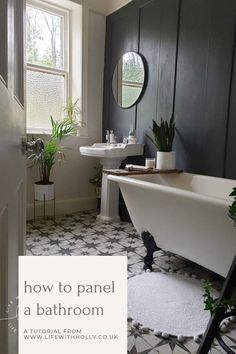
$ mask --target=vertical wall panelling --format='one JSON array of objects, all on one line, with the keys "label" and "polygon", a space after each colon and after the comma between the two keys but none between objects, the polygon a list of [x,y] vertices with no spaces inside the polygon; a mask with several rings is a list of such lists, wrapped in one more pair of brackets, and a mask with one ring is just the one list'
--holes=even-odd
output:
[{"label": "vertical wall panelling", "polygon": [[[139,7],[138,20],[138,48],[137,52],[140,53],[140,33],[141,17],[141,10]],[[136,131],[137,129],[137,109],[138,105],[136,103],[135,105],[135,122],[134,127]],[[143,57],[144,66],[147,71],[146,59]],[[147,73],[146,72],[144,84],[146,86],[147,77]],[[142,96],[143,92],[141,95]],[[139,99],[140,101],[140,96]]]},{"label": "vertical wall panelling", "polygon": [[104,68],[103,93],[103,129],[102,136],[104,140],[105,138],[105,129],[109,129],[110,127],[109,117],[110,105],[110,92],[112,85],[110,81],[110,68],[111,62],[110,64],[111,52],[111,22],[108,16],[106,23],[106,32],[105,47]]},{"label": "vertical wall panelling", "polygon": [[226,136],[230,87],[231,70],[233,46],[235,26],[236,4],[235,0],[228,0],[227,2],[220,0],[211,0],[211,37],[209,38],[208,65],[206,90],[205,105],[205,127],[203,145],[205,147],[203,154],[204,158],[202,173],[223,177],[224,171],[225,140]]},{"label": "vertical wall panelling", "polygon": [[217,176],[223,176],[225,136],[227,127],[227,118],[229,87],[234,29],[233,1],[226,2],[209,0],[183,0],[182,5],[177,68],[176,100],[175,111],[176,123],[178,130],[176,145],[179,166],[189,171]]},{"label": "vertical wall panelling", "polygon": [[152,120],[160,120],[161,117],[169,119],[172,113],[173,104],[175,69],[177,36],[178,10],[179,0],[162,0],[156,1],[154,0],[141,7],[140,12],[140,52],[146,58],[148,71],[148,80],[143,98],[140,101],[137,106],[137,130],[138,140],[145,143],[147,148],[147,155],[154,154],[155,149],[148,139],[145,137],[145,133],[150,133],[150,128],[152,125]]},{"label": "vertical wall panelling", "polygon": [[210,17],[210,2],[203,0],[195,0],[187,1],[183,0],[182,2],[180,27],[176,85],[175,116],[177,129],[175,149],[177,150],[178,166],[184,169],[188,169],[196,172],[201,168],[202,162],[201,153],[202,155],[202,133],[204,129],[204,102],[206,78],[208,51],[208,39],[210,27],[209,21]]},{"label": "vertical wall panelling", "polygon": [[0,78],[6,85],[7,83],[7,77],[8,73],[7,68],[8,64],[7,47],[7,20],[8,12],[7,7],[8,1],[6,0],[1,0],[0,3],[0,43],[1,49],[0,70]]},{"label": "vertical wall panelling", "polygon": [[235,23],[235,28],[234,45],[232,59],[231,83],[231,90],[229,100],[229,117],[228,126],[227,139],[225,159],[225,177],[230,178],[236,179],[236,157],[235,159],[236,151],[236,21]]},{"label": "vertical wall panelling", "polygon": [[[173,110],[175,117],[177,130],[174,148],[177,153],[177,167],[195,173],[236,178],[235,156],[236,146],[236,73],[235,42],[236,0],[135,0],[107,18],[107,45],[105,69],[104,114],[105,126],[114,129],[119,138],[127,134],[130,125],[135,123],[139,142],[146,143],[146,155],[155,156],[155,149],[145,136],[152,124],[152,120],[169,119]],[[111,86],[113,70],[120,56],[127,50],[138,50],[147,61],[148,77],[145,92],[136,106],[125,110],[118,107],[113,98]],[[232,65],[232,56],[234,61]]]},{"label": "vertical wall panelling", "polygon": [[112,78],[114,70],[119,59],[126,51],[138,51],[138,39],[139,17],[139,9],[132,4],[126,6],[126,11],[120,10],[119,15],[114,17],[111,15],[108,19],[107,27],[110,31],[109,37],[107,37],[106,51],[106,66],[110,59],[109,66],[105,69],[109,70],[106,73],[105,91],[109,98],[109,104],[106,99],[104,103],[109,105],[109,109],[104,112],[106,114],[105,125],[105,129],[108,128],[113,129],[120,142],[124,136],[127,135],[131,126],[135,128],[135,106],[128,109],[124,109],[118,106],[113,96],[112,89]]}]

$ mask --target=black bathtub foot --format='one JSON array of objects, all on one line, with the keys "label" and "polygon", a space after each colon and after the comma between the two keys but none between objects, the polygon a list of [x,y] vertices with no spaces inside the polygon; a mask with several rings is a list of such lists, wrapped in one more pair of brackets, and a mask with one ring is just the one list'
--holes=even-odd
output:
[{"label": "black bathtub foot", "polygon": [[141,234],[144,245],[146,247],[147,253],[145,257],[144,258],[144,270],[150,269],[148,270],[152,271],[153,257],[153,253],[156,251],[160,250],[159,246],[158,248],[155,241],[153,237],[149,232],[146,231]]}]

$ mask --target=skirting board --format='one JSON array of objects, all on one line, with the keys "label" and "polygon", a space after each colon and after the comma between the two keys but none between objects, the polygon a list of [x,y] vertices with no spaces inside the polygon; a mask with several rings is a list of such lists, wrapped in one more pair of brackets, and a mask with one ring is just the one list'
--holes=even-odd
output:
[{"label": "skirting board", "polygon": [[[96,209],[97,203],[97,201],[95,197],[91,197],[89,198],[79,198],[63,200],[56,200],[55,207],[55,213],[56,215],[60,215],[82,211]],[[27,220],[29,220],[33,219],[34,215],[34,208],[33,203],[27,205]],[[36,202],[36,217],[42,217],[43,215],[43,202]],[[52,216],[53,214],[53,201],[50,201],[46,202],[46,216]]]}]

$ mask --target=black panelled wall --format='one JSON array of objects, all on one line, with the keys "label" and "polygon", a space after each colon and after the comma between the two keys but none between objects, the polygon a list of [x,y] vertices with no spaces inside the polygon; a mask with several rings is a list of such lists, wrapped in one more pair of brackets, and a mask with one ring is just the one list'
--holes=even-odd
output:
[{"label": "black panelled wall", "polygon": [[[139,142],[144,142],[146,146],[146,156],[155,156],[155,149],[145,136],[152,123],[152,119],[159,121],[161,117],[168,119],[174,111],[177,129],[174,148],[177,152],[177,165],[186,171],[224,177],[236,178],[236,50],[235,46],[236,0],[135,0],[107,18],[106,49],[104,100],[104,129],[113,129],[120,141],[127,135],[130,127],[135,126]],[[122,109],[116,103],[112,94],[112,77],[115,66],[122,54],[132,50],[138,52],[145,57],[147,65],[147,79],[145,92],[137,104],[129,109]]]},{"label": "black panelled wall", "polygon": [[178,152],[180,166],[194,172],[220,176],[224,176],[224,167],[225,145],[227,129],[230,86],[235,25],[236,1],[224,0],[187,0],[182,2],[177,69],[175,112],[178,131],[176,142],[176,148]]}]

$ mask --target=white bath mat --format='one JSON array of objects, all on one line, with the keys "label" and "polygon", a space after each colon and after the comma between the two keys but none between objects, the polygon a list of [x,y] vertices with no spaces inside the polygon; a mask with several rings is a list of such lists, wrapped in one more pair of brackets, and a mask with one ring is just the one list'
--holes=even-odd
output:
[{"label": "white bath mat", "polygon": [[[154,273],[145,273],[130,278],[128,282],[128,315],[143,325],[151,329],[172,335],[179,336],[190,337],[202,334],[205,330],[210,317],[209,312],[203,310],[204,306],[202,297],[203,291],[202,284],[199,280],[176,274],[170,273],[152,272]],[[215,291],[212,291],[213,297],[218,297],[219,294]]]}]

